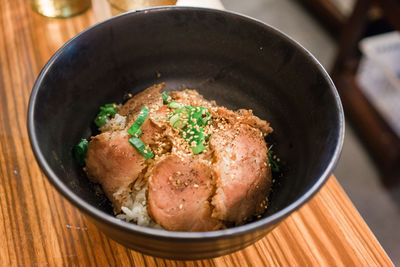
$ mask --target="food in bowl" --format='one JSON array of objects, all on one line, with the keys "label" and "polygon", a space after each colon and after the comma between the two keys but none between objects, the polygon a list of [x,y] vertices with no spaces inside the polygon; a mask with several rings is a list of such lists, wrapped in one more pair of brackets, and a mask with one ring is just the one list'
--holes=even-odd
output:
[{"label": "food in bowl", "polygon": [[76,158],[84,165],[84,170],[91,181],[101,185],[105,194],[112,203],[117,217],[144,226],[174,231],[211,231],[244,224],[262,215],[267,207],[267,201],[272,182],[272,168],[276,168],[276,164],[270,156],[265,139],[273,130],[268,123],[254,115],[251,110],[241,109],[235,112],[206,99],[195,90],[160,92],[166,84],[162,83],[148,88],[130,99],[123,105],[109,104],[102,106],[94,122],[102,133],[91,137],[90,143],[83,139],[75,149]]}]

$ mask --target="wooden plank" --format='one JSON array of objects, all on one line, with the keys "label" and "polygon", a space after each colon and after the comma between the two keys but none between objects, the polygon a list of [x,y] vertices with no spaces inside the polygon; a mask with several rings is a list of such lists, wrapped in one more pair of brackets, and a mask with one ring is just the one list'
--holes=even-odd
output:
[{"label": "wooden plank", "polygon": [[93,1],[94,7],[84,14],[67,20],[45,18],[31,11],[28,1],[18,0],[12,1],[0,0],[0,173],[1,177],[0,190],[0,265],[9,266],[59,265],[72,266],[123,266],[127,265],[140,266],[226,266],[339,265],[372,265],[385,266],[392,265],[390,260],[345,194],[333,176],[327,184],[309,203],[289,217],[264,238],[250,247],[233,254],[213,259],[194,261],[173,261],[155,258],[132,251],[109,239],[103,234],[75,208],[59,195],[47,181],[36,163],[31,150],[26,129],[26,116],[28,100],[33,83],[41,68],[53,53],[66,41],[80,31],[105,17],[107,13],[104,1]]}]

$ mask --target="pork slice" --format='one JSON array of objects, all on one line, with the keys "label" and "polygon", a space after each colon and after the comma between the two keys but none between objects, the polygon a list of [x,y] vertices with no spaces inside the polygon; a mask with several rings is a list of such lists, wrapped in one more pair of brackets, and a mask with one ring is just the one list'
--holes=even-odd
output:
[{"label": "pork slice", "polygon": [[165,127],[165,125],[157,123],[158,122],[153,119],[149,117],[144,121],[144,122],[141,127],[142,135],[141,133],[140,138],[144,144],[148,145],[152,145],[158,143],[156,142],[160,140],[162,134],[163,134]]},{"label": "pork slice", "polygon": [[214,207],[212,217],[238,225],[242,224],[253,217],[262,214],[266,207],[266,198],[269,192],[271,185],[271,173],[270,168],[267,164],[267,147],[260,130],[253,128],[245,124],[240,125],[227,125],[225,129],[214,133],[210,139],[210,147],[214,152],[214,161],[212,165],[212,172],[213,176],[216,181],[216,191],[211,203]]},{"label": "pork slice", "polygon": [[145,158],[127,141],[131,136],[124,131],[116,131],[114,132],[106,132],[93,137],[89,143],[86,159],[86,172],[91,181],[101,184],[104,192],[113,204],[116,212],[119,211],[124,200],[124,195],[115,194],[121,192],[128,188],[130,184],[134,182],[146,167]]},{"label": "pork slice", "polygon": [[268,134],[273,132],[273,129],[267,121],[261,119],[253,114],[252,110],[240,109],[236,112],[241,118],[241,123],[247,124],[253,127],[258,129],[263,132],[264,136],[268,135]]},{"label": "pork slice", "polygon": [[161,84],[156,84],[135,95],[124,104],[119,110],[119,114],[127,117],[128,122],[134,119],[138,114],[141,110],[144,105],[150,109],[163,106],[163,101],[161,93],[161,90],[165,87],[165,83],[159,83]]},{"label": "pork slice", "polygon": [[214,107],[216,106],[215,101],[210,101],[206,99],[200,94],[195,90],[187,89],[186,89],[182,91],[173,91],[169,92],[169,95],[173,100],[174,101],[188,105],[195,106],[201,106],[209,108]]},{"label": "pork slice", "polygon": [[237,123],[246,124],[260,130],[264,135],[265,136],[269,135],[268,134],[273,132],[273,130],[270,126],[270,124],[266,121],[261,119],[253,114],[252,110],[240,109],[235,112],[225,108],[226,107],[219,107],[214,111],[212,113],[213,117],[216,118],[221,118],[226,120],[230,123]]},{"label": "pork slice", "polygon": [[155,222],[161,225],[164,229],[172,231],[207,231],[219,229],[222,226],[218,220],[211,218],[211,209],[209,199],[213,193],[212,178],[209,164],[205,161],[189,157],[181,158],[175,155],[169,155],[157,162],[154,167],[148,183],[148,212]]}]

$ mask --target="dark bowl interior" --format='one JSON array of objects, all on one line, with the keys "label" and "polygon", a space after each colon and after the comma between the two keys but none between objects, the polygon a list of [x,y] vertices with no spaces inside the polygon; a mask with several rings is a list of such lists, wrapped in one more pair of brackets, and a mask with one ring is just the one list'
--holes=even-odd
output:
[{"label": "dark bowl interior", "polygon": [[[260,22],[232,13],[208,9],[168,7],[152,9],[124,14],[101,23],[78,35],[59,50],[45,66],[34,87],[29,106],[28,125],[32,146],[41,167],[56,188],[112,238],[130,247],[151,255],[175,258],[196,258],[216,256],[242,248],[260,238],[281,220],[303,204],[320,188],[332,171],[340,152],[343,139],[343,112],[337,93],[329,77],[319,63],[302,47],[280,32]],[[283,176],[274,184],[269,206],[262,220],[226,230],[206,233],[176,233],[143,228],[114,219],[109,202],[102,196],[97,195],[93,187],[72,158],[72,147],[82,137],[89,138],[95,131],[92,122],[100,105],[111,102],[122,102],[127,93],[136,93],[158,82],[166,82],[166,90],[191,88],[196,89],[207,98],[216,100],[218,104],[234,109],[243,108],[252,109],[256,115],[270,122],[275,131],[268,140],[282,161]],[[167,247],[173,245],[175,252]]]}]

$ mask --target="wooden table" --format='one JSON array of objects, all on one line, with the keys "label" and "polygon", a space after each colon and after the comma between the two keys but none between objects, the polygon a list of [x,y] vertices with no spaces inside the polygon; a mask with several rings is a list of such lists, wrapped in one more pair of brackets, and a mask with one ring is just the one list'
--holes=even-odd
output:
[{"label": "wooden table", "polygon": [[92,9],[82,15],[70,19],[62,20],[45,18],[33,12],[29,5],[29,1],[16,0],[12,1],[0,0],[0,99],[1,103],[0,124],[0,266],[57,265],[81,265],[100,266],[113,265],[124,266],[129,264],[137,266],[148,265],[175,266],[239,266],[290,265],[307,266],[311,265],[380,266],[392,265],[390,260],[340,186],[333,175],[317,195],[306,205],[294,213],[260,241],[245,249],[233,254],[209,260],[178,262],[155,258],[132,251],[107,238],[75,208],[66,201],[47,181],[37,164],[30,147],[26,126],[26,118],[29,95],[35,79],[46,62],[59,47],[70,38],[87,27],[109,16],[105,1],[95,0]]}]

